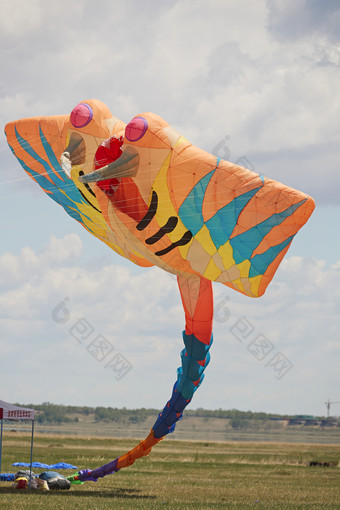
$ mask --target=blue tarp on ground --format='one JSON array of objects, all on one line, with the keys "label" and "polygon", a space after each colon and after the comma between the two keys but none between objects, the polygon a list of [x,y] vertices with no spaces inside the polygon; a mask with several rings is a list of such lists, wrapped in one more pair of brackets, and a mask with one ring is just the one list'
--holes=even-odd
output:
[{"label": "blue tarp on ground", "polygon": [[3,473],[1,474],[0,475],[0,481],[14,481],[15,477],[15,475],[10,473]]},{"label": "blue tarp on ground", "polygon": [[[32,464],[32,468],[54,469],[78,469],[78,467],[62,462],[60,462],[56,464],[52,464],[50,465],[38,462],[33,462]],[[21,462],[17,462],[12,464],[14,466],[21,466],[28,467],[31,465],[28,463]]]}]

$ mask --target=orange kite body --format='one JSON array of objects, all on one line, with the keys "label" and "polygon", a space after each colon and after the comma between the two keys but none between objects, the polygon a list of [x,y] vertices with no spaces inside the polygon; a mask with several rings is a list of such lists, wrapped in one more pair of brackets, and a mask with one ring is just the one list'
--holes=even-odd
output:
[{"label": "orange kite body", "polygon": [[[163,119],[152,113],[143,113],[133,118],[127,125],[112,115],[108,108],[98,100],[87,100],[77,105],[69,115],[28,118],[9,123],[5,129],[9,146],[29,176],[36,181],[45,192],[88,230],[122,256],[143,267],[157,266],[177,276],[185,316],[184,351],[172,397],[159,416],[148,438],[132,451],[118,459],[111,472],[130,464],[137,458],[148,453],[151,447],[167,433],[171,431],[202,380],[204,370],[209,361],[209,350],[212,340],[213,305],[212,282],[221,283],[247,296],[258,297],[264,293],[296,234],[313,212],[315,202],[308,195],[242,167],[223,160],[192,145]],[[108,474],[112,464],[103,471],[82,474],[84,480]]]}]

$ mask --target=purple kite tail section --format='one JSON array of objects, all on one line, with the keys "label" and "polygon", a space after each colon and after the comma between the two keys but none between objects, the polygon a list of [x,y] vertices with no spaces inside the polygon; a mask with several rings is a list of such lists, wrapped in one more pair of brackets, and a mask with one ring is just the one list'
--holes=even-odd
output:
[{"label": "purple kite tail section", "polygon": [[81,481],[97,481],[99,477],[100,478],[118,471],[117,464],[119,458],[116,458],[116,459],[105,465],[100,467],[93,470],[86,469],[84,470],[80,470],[78,475],[78,479]]}]

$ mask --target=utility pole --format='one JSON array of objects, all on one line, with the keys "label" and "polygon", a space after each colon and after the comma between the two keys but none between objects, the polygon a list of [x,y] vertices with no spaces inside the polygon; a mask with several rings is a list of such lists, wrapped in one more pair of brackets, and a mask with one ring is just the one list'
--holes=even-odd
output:
[{"label": "utility pole", "polygon": [[328,398],[328,400],[325,404],[327,408],[327,418],[331,417],[330,416],[330,409],[331,405],[336,404],[340,404],[340,402],[331,402]]}]

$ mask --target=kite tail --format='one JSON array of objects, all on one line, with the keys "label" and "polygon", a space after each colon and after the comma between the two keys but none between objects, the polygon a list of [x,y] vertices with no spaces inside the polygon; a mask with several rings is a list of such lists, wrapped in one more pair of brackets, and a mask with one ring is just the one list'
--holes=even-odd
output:
[{"label": "kite tail", "polygon": [[212,343],[212,337],[208,345],[202,343],[193,335],[188,335],[183,331],[183,336],[185,347],[181,353],[182,365],[177,371],[177,380],[174,386],[172,396],[159,415],[148,436],[129,452],[107,464],[93,470],[86,469],[69,478],[71,482],[84,481],[95,481],[99,478],[118,471],[122,468],[132,465],[138,459],[149,454],[153,446],[163,439],[165,435],[174,431],[176,423],[182,416],[183,411],[190,402],[194,393],[202,382],[204,377],[203,373],[210,359],[209,349]]},{"label": "kite tail", "polygon": [[182,366],[177,371],[177,380],[173,388],[172,396],[159,415],[148,436],[129,452],[107,464],[93,470],[86,469],[69,478],[71,482],[84,481],[90,480],[95,482],[99,478],[118,471],[122,468],[132,465],[137,459],[149,454],[153,446],[163,439],[165,435],[174,431],[176,423],[182,416],[184,409],[190,402],[194,393],[203,381],[204,371],[210,360],[209,350],[213,340],[212,330],[213,308],[212,286],[210,281],[200,278],[188,280],[178,276],[178,282],[185,314],[186,325],[183,337],[185,347],[181,353]]},{"label": "kite tail", "polygon": [[194,393],[203,381],[204,375],[204,371],[210,360],[209,350],[213,340],[212,336],[209,344],[204,344],[197,339],[193,334],[188,335],[183,331],[183,337],[186,348],[181,351],[182,366],[177,371],[177,380],[174,386],[172,396],[158,417],[152,429],[154,432],[154,438],[161,438],[174,431],[176,423],[182,416],[184,409],[190,402]]},{"label": "kite tail", "polygon": [[153,434],[153,430],[151,430],[148,436],[130,451],[107,464],[93,470],[85,469],[86,470],[81,470],[75,475],[67,478],[72,482],[83,481],[96,481],[100,478],[118,471],[122,468],[130,466],[139,458],[149,455],[150,452],[153,446],[159,442],[163,438],[156,439]]}]

